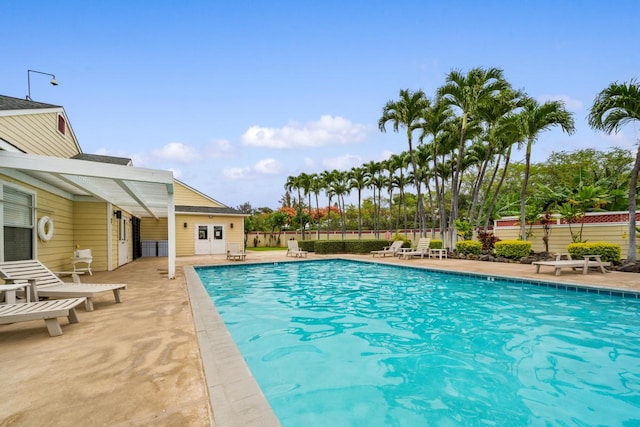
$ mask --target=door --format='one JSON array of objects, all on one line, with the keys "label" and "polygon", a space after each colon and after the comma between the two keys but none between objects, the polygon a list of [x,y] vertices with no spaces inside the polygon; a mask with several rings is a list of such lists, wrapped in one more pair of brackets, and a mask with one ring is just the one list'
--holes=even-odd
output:
[{"label": "door", "polygon": [[216,254],[222,254],[226,253],[226,245],[224,225],[210,224],[198,224],[195,228],[195,254],[199,255]]},{"label": "door", "polygon": [[125,216],[126,215],[122,215],[118,220],[118,266],[128,263],[129,243],[129,239],[127,229],[127,220]]}]

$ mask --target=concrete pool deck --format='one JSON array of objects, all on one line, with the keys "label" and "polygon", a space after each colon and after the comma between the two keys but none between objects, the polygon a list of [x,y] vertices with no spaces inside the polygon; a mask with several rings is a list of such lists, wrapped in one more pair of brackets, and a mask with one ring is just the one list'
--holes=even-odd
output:
[{"label": "concrete pool deck", "polygon": [[[64,335],[50,338],[42,320],[0,326],[0,426],[37,425],[41,426],[86,425],[133,426],[142,425],[167,426],[273,426],[278,424],[220,319],[210,310],[212,305],[188,276],[193,270],[188,266],[238,264],[222,255],[177,258],[176,280],[168,280],[166,274],[166,258],[142,258],[112,272],[102,272],[82,278],[87,283],[128,283],[128,289],[123,292],[123,304],[115,304],[112,293],[95,299],[95,312],[78,311],[79,323],[69,325],[66,318],[60,319]],[[406,265],[567,284],[575,284],[640,292],[640,274],[615,272],[604,274],[596,272],[586,275],[566,269],[558,277],[550,270],[535,274],[535,266],[457,260],[377,258],[363,255],[339,257],[384,263]],[[284,251],[266,252],[249,252],[244,263],[306,260],[287,257]],[[308,259],[330,258],[310,253]]]}]

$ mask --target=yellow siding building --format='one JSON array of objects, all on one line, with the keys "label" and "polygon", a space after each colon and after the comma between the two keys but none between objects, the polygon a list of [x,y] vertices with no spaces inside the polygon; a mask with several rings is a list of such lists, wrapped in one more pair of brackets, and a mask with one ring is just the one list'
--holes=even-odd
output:
[{"label": "yellow siding building", "polygon": [[[83,154],[63,107],[0,95],[0,201],[2,205],[2,244],[0,248],[0,261],[37,258],[51,269],[58,271],[71,269],[71,258],[75,249],[91,249],[93,257],[92,271],[110,271],[141,256],[168,256],[170,274],[173,278],[176,255],[224,254],[227,242],[243,242],[244,215],[174,178],[170,171],[136,168],[128,158]],[[156,249],[143,254],[143,243],[149,248],[153,241]]]}]

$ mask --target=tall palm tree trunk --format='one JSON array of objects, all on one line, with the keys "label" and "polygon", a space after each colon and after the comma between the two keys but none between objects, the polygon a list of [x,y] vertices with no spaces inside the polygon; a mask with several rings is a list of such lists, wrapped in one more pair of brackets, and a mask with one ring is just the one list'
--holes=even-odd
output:
[{"label": "tall palm tree trunk", "polygon": [[[491,192],[498,172],[501,159],[502,156],[499,155],[496,160],[491,177],[487,185],[486,190],[482,195],[479,200],[478,214],[476,220],[475,228],[479,230],[483,216],[490,216],[491,214],[488,209],[485,205],[487,197]],[[485,226],[484,232],[487,233],[487,229]],[[486,209],[483,213],[483,208]]]},{"label": "tall palm tree trunk", "polygon": [[499,181],[488,208],[487,207],[487,212],[484,225],[484,231],[487,232],[494,207],[506,176],[508,167],[510,162],[510,157],[512,148],[510,145],[505,156],[505,161],[501,177]]},{"label": "tall palm tree trunk", "polygon": [[320,240],[320,226],[319,207],[319,197],[317,192],[315,193],[316,203],[316,216],[317,226],[316,239],[319,240]]},{"label": "tall palm tree trunk", "polygon": [[520,237],[523,241],[527,240],[526,229],[525,213],[526,203],[526,192],[528,183],[530,168],[531,149],[532,143],[531,139],[529,139],[527,145],[525,157],[525,169],[522,186],[520,200]]},{"label": "tall palm tree trunk", "polygon": [[638,176],[640,172],[640,144],[638,148],[635,162],[632,170],[630,182],[629,195],[629,241],[627,259],[630,262],[636,262],[636,208],[637,210],[636,201],[636,195],[638,180]]},{"label": "tall palm tree trunk", "polygon": [[461,133],[456,162],[456,166],[453,174],[451,187],[452,193],[450,220],[450,226],[452,230],[449,237],[450,243],[450,248],[455,248],[455,238],[456,234],[454,225],[456,219],[458,219],[459,192],[458,187],[458,183],[460,172],[462,168],[464,153],[465,138],[467,122],[467,112],[464,110],[462,117]]}]

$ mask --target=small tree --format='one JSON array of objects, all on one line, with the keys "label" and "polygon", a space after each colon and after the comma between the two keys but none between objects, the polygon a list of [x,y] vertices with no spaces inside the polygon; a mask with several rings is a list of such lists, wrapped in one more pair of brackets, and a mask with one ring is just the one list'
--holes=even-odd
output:
[{"label": "small tree", "polygon": [[278,232],[275,238],[277,247],[280,243],[280,236],[282,231],[284,227],[288,221],[288,217],[286,213],[282,211],[276,211],[269,214],[265,221],[265,226],[269,228],[271,234],[271,238],[267,246],[271,246],[271,242],[273,238],[274,233]]},{"label": "small tree", "polygon": [[566,221],[569,226],[570,235],[573,243],[577,243],[582,242],[581,230],[577,232],[574,232],[571,224],[576,222],[580,220],[585,214],[573,204],[569,203],[565,203],[560,206],[558,211],[562,219]]}]

